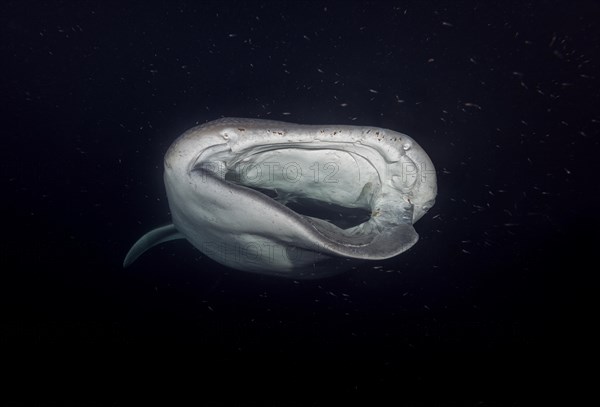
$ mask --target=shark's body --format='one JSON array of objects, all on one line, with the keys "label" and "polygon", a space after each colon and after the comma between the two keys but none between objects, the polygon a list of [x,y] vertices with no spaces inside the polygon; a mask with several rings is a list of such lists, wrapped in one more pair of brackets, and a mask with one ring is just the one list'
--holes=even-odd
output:
[{"label": "shark's body", "polygon": [[[434,167],[426,153],[412,138],[394,131],[371,127],[336,125],[304,125],[253,119],[224,118],[190,129],[177,139],[166,153],[164,178],[173,224],[148,232],[132,247],[123,264],[127,266],[152,246],[169,240],[184,238],[213,260],[236,269],[297,278],[317,278],[343,272],[350,263],[343,259],[376,260],[390,258],[407,250],[419,240],[413,225],[434,204],[437,188]],[[299,214],[284,204],[307,199],[347,208],[360,208],[370,211],[371,217],[363,223],[344,229],[322,219]]]}]

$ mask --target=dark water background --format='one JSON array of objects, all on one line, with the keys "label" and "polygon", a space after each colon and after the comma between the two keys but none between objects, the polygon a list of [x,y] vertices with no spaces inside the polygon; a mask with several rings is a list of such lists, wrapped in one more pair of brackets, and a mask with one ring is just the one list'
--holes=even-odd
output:
[{"label": "dark water background", "polygon": [[[598,222],[599,50],[600,7],[596,1],[241,2],[65,2],[4,1],[0,7],[0,86],[2,214],[0,341],[11,360],[10,377],[24,383],[56,383],[53,389],[97,388],[129,387],[134,378],[143,378],[151,389],[172,379],[182,387],[203,392],[217,387],[227,394],[251,390],[292,400],[321,389],[344,395],[368,389],[439,395],[443,388],[463,389],[473,394],[489,388],[506,395],[522,389],[545,389],[561,382],[584,337],[573,298],[594,267],[581,261],[594,256]],[[224,116],[267,118],[300,123],[370,125],[394,129],[412,136],[427,151],[437,168],[439,193],[435,207],[415,225],[421,240],[412,250],[387,261],[369,263],[347,274],[320,281],[294,281],[229,270],[209,260],[185,242],[171,242],[149,252],[130,269],[122,270],[122,259],[132,243],[146,230],[170,221],[162,177],[162,157],[172,141],[189,127]]]}]

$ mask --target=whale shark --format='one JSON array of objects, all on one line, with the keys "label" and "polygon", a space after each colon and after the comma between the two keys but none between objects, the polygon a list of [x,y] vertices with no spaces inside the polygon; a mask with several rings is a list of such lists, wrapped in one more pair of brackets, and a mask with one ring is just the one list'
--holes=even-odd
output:
[{"label": "whale shark", "polygon": [[376,127],[343,125],[308,125],[258,119],[223,118],[189,129],[173,142],[164,156],[164,180],[172,223],[152,230],[141,237],[127,253],[123,264],[126,268],[151,247],[170,240],[184,239],[214,261],[233,269],[299,279],[315,279],[342,273],[362,261],[387,259],[399,255],[412,247],[419,240],[414,225],[435,203],[437,184],[435,169],[430,158],[413,138],[395,131]]}]

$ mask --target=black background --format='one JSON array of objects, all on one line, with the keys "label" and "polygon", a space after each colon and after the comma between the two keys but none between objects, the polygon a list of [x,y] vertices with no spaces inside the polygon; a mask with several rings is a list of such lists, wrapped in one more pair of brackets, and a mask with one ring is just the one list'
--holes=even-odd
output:
[{"label": "black background", "polygon": [[[142,378],[148,395],[168,382],[199,392],[223,388],[224,395],[255,391],[264,396],[292,400],[322,389],[341,396],[368,390],[391,390],[400,397],[419,388],[420,396],[445,394],[443,389],[466,390],[475,400],[482,389],[501,394],[560,387],[586,333],[572,299],[594,267],[583,262],[594,254],[598,221],[599,45],[600,6],[592,1],[245,2],[59,2],[7,1],[0,4],[0,86],[2,214],[0,341],[12,364],[4,366],[16,382],[52,384],[54,390],[92,387],[102,396]],[[385,262],[369,263],[336,278],[300,282],[230,270],[216,264],[181,240],[154,249],[125,271],[120,265],[130,245],[143,233],[170,220],[162,179],[162,158],[171,142],[188,127],[224,116],[266,118],[309,124],[373,125],[397,130],[415,138],[436,164],[439,192],[436,206],[415,225],[421,240],[412,250]]]}]

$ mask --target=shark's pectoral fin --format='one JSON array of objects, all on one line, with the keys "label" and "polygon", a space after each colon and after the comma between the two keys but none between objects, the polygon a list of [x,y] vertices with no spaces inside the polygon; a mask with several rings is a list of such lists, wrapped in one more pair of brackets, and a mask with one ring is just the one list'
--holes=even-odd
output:
[{"label": "shark's pectoral fin", "polygon": [[127,267],[145,252],[154,246],[169,241],[179,239],[186,239],[180,232],[179,233],[173,224],[169,224],[152,230],[144,235],[131,247],[124,260],[123,267]]}]

